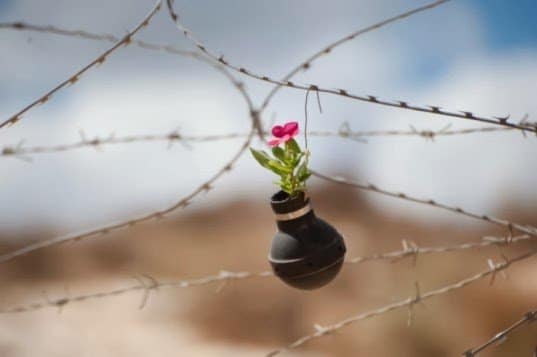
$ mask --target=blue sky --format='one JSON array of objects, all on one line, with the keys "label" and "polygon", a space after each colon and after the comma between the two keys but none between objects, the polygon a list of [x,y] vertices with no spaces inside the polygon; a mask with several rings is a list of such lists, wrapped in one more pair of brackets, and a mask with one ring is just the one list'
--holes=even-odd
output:
[{"label": "blue sky", "polygon": [[[480,22],[483,39],[483,50],[492,54],[510,53],[524,51],[529,51],[537,49],[537,0],[516,0],[512,1],[500,0],[456,0],[444,6],[451,6],[455,4],[467,5],[469,9]],[[442,80],[444,75],[448,72],[453,62],[463,56],[472,56],[474,52],[470,51],[466,54],[439,54],[433,51],[420,51],[418,56],[413,57],[409,64],[411,70],[399,79],[403,81],[412,81],[417,85],[423,85],[433,81]],[[467,27],[466,19],[461,19],[460,26]],[[443,9],[436,10],[441,13]]]},{"label": "blue sky", "polygon": [[483,20],[486,27],[486,37],[489,48],[493,50],[510,50],[524,48],[537,48],[537,1],[533,0],[516,0],[512,1],[500,0],[471,0],[467,2],[476,8]]}]

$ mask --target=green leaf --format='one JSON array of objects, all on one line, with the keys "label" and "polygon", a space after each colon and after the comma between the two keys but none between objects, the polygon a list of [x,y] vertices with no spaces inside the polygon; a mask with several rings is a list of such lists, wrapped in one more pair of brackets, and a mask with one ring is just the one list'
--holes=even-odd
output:
[{"label": "green leaf", "polygon": [[290,184],[286,183],[282,183],[280,186],[281,189],[289,194],[290,194],[294,191],[293,190]]},{"label": "green leaf", "polygon": [[295,167],[299,164],[301,159],[303,158],[305,154],[302,152],[301,152],[293,158],[291,161],[292,166]]},{"label": "green leaf", "polygon": [[296,174],[298,181],[303,182],[308,179],[311,175],[307,167],[307,163],[305,160],[298,168]]},{"label": "green leaf", "polygon": [[270,169],[269,163],[271,159],[269,155],[265,152],[260,150],[257,150],[250,148],[250,150],[253,156],[261,166]]},{"label": "green leaf", "polygon": [[286,161],[285,152],[281,147],[276,146],[272,148],[272,152],[276,158],[277,158],[283,162],[285,162]]},{"label": "green leaf", "polygon": [[268,164],[268,168],[275,173],[281,176],[285,176],[293,172],[291,170],[275,160],[269,160],[267,164]]},{"label": "green leaf", "polygon": [[297,154],[301,153],[301,149],[297,142],[293,139],[289,139],[285,144],[286,149],[296,155]]},{"label": "green leaf", "polygon": [[307,171],[309,172],[307,172],[300,176],[298,178],[299,181],[304,182],[310,177],[311,177],[311,172]]}]

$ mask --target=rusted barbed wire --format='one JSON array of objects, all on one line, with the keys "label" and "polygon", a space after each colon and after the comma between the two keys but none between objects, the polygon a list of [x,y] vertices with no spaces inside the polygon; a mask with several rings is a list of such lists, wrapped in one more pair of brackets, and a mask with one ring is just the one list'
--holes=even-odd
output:
[{"label": "rusted barbed wire", "polygon": [[486,222],[506,227],[509,231],[509,233],[512,237],[513,230],[517,230],[521,232],[535,236],[537,236],[537,228],[529,225],[524,225],[488,215],[484,214],[476,214],[459,207],[447,205],[431,199],[427,199],[417,198],[401,192],[395,192],[386,190],[370,183],[366,184],[353,181],[339,177],[329,176],[313,170],[310,170],[314,176],[327,181],[381,194],[387,196],[417,203],[431,206]]},{"label": "rusted barbed wire", "polygon": [[428,113],[437,115],[457,118],[492,124],[507,127],[537,134],[537,124],[533,126],[533,123],[523,124],[508,122],[509,115],[501,117],[491,117],[479,116],[470,111],[461,111],[445,110],[440,107],[435,105],[429,106],[421,106],[409,104],[407,101],[393,101],[380,99],[379,96],[367,95],[359,95],[353,94],[344,89],[330,89],[314,84],[305,85],[299,84],[289,81],[274,79],[264,75],[257,74],[250,70],[243,67],[232,64],[224,59],[223,55],[217,55],[204,44],[195,37],[191,30],[186,27],[180,20],[178,13],[174,10],[173,5],[174,0],[167,0],[168,10],[177,27],[184,35],[188,39],[202,52],[214,60],[235,71],[256,79],[277,85],[307,91],[313,91],[325,93],[374,104],[402,109]]},{"label": "rusted barbed wire", "polygon": [[[377,131],[360,132],[342,131],[338,134],[329,132],[321,132],[315,133],[313,132],[309,135],[318,136],[339,136],[351,138],[358,138],[364,136],[420,136],[433,141],[435,137],[483,132],[505,131],[517,129],[512,127],[488,127],[457,130],[448,130],[444,129],[435,131],[431,130],[417,130],[411,127],[409,131],[399,130]],[[83,30],[75,30],[65,29],[49,25],[38,25],[21,22],[13,22],[9,23],[0,23],[0,28],[41,32],[86,39],[113,42],[119,41],[120,39],[110,34],[99,34]],[[169,45],[157,44],[149,42],[137,40],[132,40],[131,43],[136,46],[146,49],[165,52],[178,55],[190,57],[200,60],[206,60],[206,57],[202,57],[199,53],[185,50]],[[308,69],[312,61],[327,53],[326,49],[345,42],[353,38],[352,34],[337,41],[320,51],[298,66],[285,77],[284,80],[290,78],[301,69]],[[408,17],[411,14],[440,5],[443,1],[438,1],[381,22],[382,23],[389,23],[396,19]],[[537,123],[527,121],[527,116],[517,124],[524,126],[533,127],[537,127]],[[281,87],[277,85],[265,100],[261,108],[260,112],[264,109],[272,96],[277,92],[274,89]],[[379,23],[361,30],[355,33],[361,34],[372,30],[378,28]],[[8,155],[13,153],[13,147],[6,147],[5,150]]]},{"label": "rusted barbed wire", "polygon": [[[119,41],[119,38],[111,34],[99,34],[83,30],[77,30],[65,29],[50,25],[41,26],[22,22],[13,22],[11,23],[0,23],[0,29],[4,28],[9,29],[34,31],[72,37],[101,41],[114,42]],[[231,76],[229,72],[224,66],[213,61],[197,52],[184,50],[167,44],[159,44],[138,40],[131,40],[130,44],[144,49],[163,52],[192,58],[209,64],[219,70],[232,80],[232,81],[239,90],[244,91],[244,83]],[[252,108],[253,104],[248,96],[249,107]]]},{"label": "rusted barbed wire", "polygon": [[340,96],[347,98],[385,106],[433,114],[449,117],[464,119],[491,124],[506,127],[536,134],[537,136],[537,124],[533,123],[520,124],[518,123],[508,122],[510,116],[498,117],[491,117],[479,116],[469,111],[461,111],[445,110],[438,106],[424,106],[412,105],[405,101],[392,101],[380,99],[378,96],[366,95],[367,96],[352,94],[348,91],[344,89],[333,89],[323,88],[318,85],[313,84],[309,85],[302,85],[289,82],[283,82],[264,76],[259,76],[250,72],[243,68],[239,68],[241,72],[250,76],[270,83],[287,87],[306,91],[308,90]]},{"label": "rusted barbed wire", "polygon": [[490,268],[465,279],[459,281],[425,293],[418,293],[414,296],[388,305],[347,318],[334,324],[325,326],[315,325],[316,332],[310,335],[304,336],[285,347],[270,352],[265,356],[271,357],[287,351],[301,346],[313,340],[328,335],[356,322],[384,314],[391,311],[403,308],[409,308],[425,300],[451,292],[465,287],[484,278],[505,270],[511,266],[511,265],[529,258],[537,254],[537,250],[533,250],[516,257],[497,264]]},{"label": "rusted barbed wire", "polygon": [[537,321],[537,310],[533,310],[535,311],[530,311],[524,314],[524,316],[519,320],[504,330],[498,333],[486,342],[479,346],[474,348],[470,349],[462,354],[465,357],[473,357],[490,346],[496,343],[500,343],[506,339],[508,335],[525,325],[527,325],[533,322]]},{"label": "rusted barbed wire", "polygon": [[[332,52],[337,47],[362,35],[421,12],[432,9],[452,0],[438,0],[399,14],[358,30],[346,36],[335,41],[324,47],[293,68],[281,81],[286,82],[301,70],[306,70],[310,68],[313,62],[319,58]],[[238,66],[234,66],[225,61],[223,56],[218,56],[211,51],[193,35],[192,31],[187,28],[179,19],[179,14],[173,9],[174,0],[167,0],[168,11],[178,29],[205,54],[214,60],[223,64],[237,71],[242,72]],[[265,98],[259,110],[264,111],[272,98],[283,85],[276,83],[277,84]]]},{"label": "rusted barbed wire", "polygon": [[[77,30],[65,29],[50,25],[37,25],[24,22],[10,22],[6,23],[0,23],[0,28],[40,32],[85,39],[113,42],[121,41],[120,39],[111,34],[99,34],[83,30]],[[350,133],[349,137],[374,136],[385,136],[396,135],[407,136],[418,135],[432,140],[434,137],[442,135],[450,135],[467,134],[479,132],[490,132],[517,129],[513,127],[484,127],[484,128],[457,130],[442,130],[438,131],[428,130],[418,130],[412,129],[409,131],[398,130],[380,131],[375,131]],[[208,59],[196,52],[184,50],[170,45],[160,44],[137,40],[131,40],[130,43],[141,48],[194,58],[200,60]],[[283,80],[289,79],[300,70],[309,68],[312,61],[327,53],[326,49],[345,42],[353,38],[352,34],[341,39],[326,47],[295,68]],[[386,20],[381,23],[390,23],[396,18],[398,19],[407,17],[411,14],[440,5],[443,1],[438,1]],[[261,107],[261,111],[267,106],[270,99],[276,92],[280,85],[276,85],[274,89],[269,93]],[[518,125],[530,127],[537,127],[537,123],[528,121],[524,119],[517,123]],[[379,23],[355,32],[361,34],[376,29]],[[334,136],[333,133],[322,134],[320,132],[318,136]],[[7,148],[8,153],[13,152]]]},{"label": "rusted barbed wire", "polygon": [[12,125],[16,123],[21,119],[23,114],[40,104],[44,104],[56,93],[69,85],[77,82],[85,72],[97,65],[104,63],[109,55],[122,46],[127,45],[131,42],[132,38],[138,31],[147,26],[153,17],[161,7],[161,0],[158,0],[153,8],[134,29],[130,31],[112,46],[101,54],[95,59],[71,76],[50,90],[45,94],[26,106],[22,109],[0,124],[0,129],[8,125]]},{"label": "rusted barbed wire", "polygon": [[[6,308],[0,308],[0,314],[28,312],[49,307],[62,307],[70,303],[103,298],[120,295],[130,292],[141,290],[146,290],[142,301],[147,300],[147,295],[150,290],[156,290],[161,287],[174,288],[172,287],[185,288],[232,280],[244,280],[259,277],[269,277],[274,275],[271,271],[251,272],[244,271],[240,272],[232,272],[225,270],[221,270],[218,274],[190,280],[181,280],[173,282],[162,283],[152,277],[149,279],[151,283],[149,286],[141,277],[138,280],[139,284],[124,288],[107,291],[69,297],[68,296],[54,300],[49,300]],[[472,242],[449,246],[419,247],[414,243],[403,240],[403,249],[384,253],[380,253],[367,256],[350,258],[345,260],[345,264],[356,265],[374,261],[385,261],[394,262],[409,257],[416,259],[418,255],[426,255],[460,251],[483,248],[491,246],[503,247],[516,243],[520,243],[535,239],[536,238],[528,235],[514,236],[510,242],[506,237],[482,237],[481,241],[477,242]]]},{"label": "rusted barbed wire", "polygon": [[[24,146],[24,140],[15,145],[6,145],[0,149],[0,157],[18,156],[68,151],[86,147],[100,148],[101,146],[147,142],[166,142],[168,143],[181,142],[185,144],[203,142],[208,142],[226,140],[230,140],[247,137],[249,133],[241,133],[237,132],[221,134],[201,135],[197,136],[193,135],[185,135],[177,130],[159,134],[143,134],[137,135],[117,136],[113,133],[106,136],[95,136],[92,138],[88,138],[81,131],[81,140],[70,143],[46,146]],[[307,135],[317,137],[340,137],[346,139],[360,139],[368,137],[397,136],[417,136],[429,140],[433,140],[439,136],[450,136],[489,132],[507,131],[514,130],[513,128],[492,127],[473,128],[456,130],[448,130],[444,128],[436,131],[432,130],[419,130],[413,127],[409,130],[383,130],[357,131],[351,130],[347,123],[343,124],[338,131],[309,131]],[[269,132],[264,131],[264,135],[269,135]]]},{"label": "rusted barbed wire", "polygon": [[[263,137],[262,125],[260,119],[260,112],[254,108],[253,102],[246,92],[244,83],[232,76],[230,72],[221,64],[212,60],[208,57],[197,52],[184,50],[170,45],[159,44],[138,40],[130,40],[129,43],[144,49],[163,52],[167,53],[191,58],[208,64],[215,68],[225,75],[242,94],[247,102],[250,112],[250,116],[257,130],[258,136]],[[83,30],[75,30],[65,29],[49,25],[42,26],[30,24],[23,22],[14,22],[10,23],[0,23],[0,29],[5,28],[9,29],[33,31],[78,38],[101,41],[114,42],[118,41],[118,38],[111,34],[99,34]],[[5,148],[8,154],[13,154],[13,147],[9,147]],[[139,141],[155,141],[143,139]],[[138,140],[129,140],[130,143]],[[51,150],[54,151],[66,151],[64,150]],[[111,145],[116,142],[110,142]]]}]

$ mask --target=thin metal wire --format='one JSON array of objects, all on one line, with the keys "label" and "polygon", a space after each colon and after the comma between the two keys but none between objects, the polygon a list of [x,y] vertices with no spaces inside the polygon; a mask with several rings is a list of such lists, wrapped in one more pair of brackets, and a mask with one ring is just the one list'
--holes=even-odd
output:
[{"label": "thin metal wire", "polygon": [[524,314],[524,316],[519,320],[504,330],[498,333],[491,338],[486,342],[479,346],[465,351],[462,355],[465,357],[473,357],[487,348],[491,346],[496,343],[499,343],[507,339],[508,335],[512,333],[520,328],[533,322],[537,321],[537,310],[533,310],[535,311],[530,311]]},{"label": "thin metal wire", "polygon": [[[74,30],[61,28],[53,25],[38,25],[25,22],[4,22],[0,24],[0,29],[5,29],[23,31],[29,31],[41,33],[47,33],[62,36],[73,37],[77,37],[81,39],[110,42],[114,43],[120,41],[121,39],[111,34],[104,33],[100,34],[78,29]],[[164,52],[171,54],[185,56],[199,56],[198,52],[189,51],[167,44],[157,44],[140,40],[132,39],[131,44],[135,46],[149,50]]]},{"label": "thin metal wire", "polygon": [[[272,277],[273,273],[269,271],[253,272],[241,271],[243,272],[231,272],[227,270],[221,270],[218,274],[190,280],[182,280],[171,282],[160,282],[154,278],[149,279],[152,284],[147,284],[145,280],[140,278],[137,285],[106,291],[69,297],[69,296],[54,300],[49,300],[0,309],[0,313],[19,313],[32,311],[49,307],[61,307],[74,302],[80,302],[92,299],[98,299],[120,295],[130,292],[141,290],[147,291],[156,290],[162,287],[167,288],[186,288],[193,287],[231,280],[245,280],[255,278]],[[494,246],[503,247],[536,239],[528,235],[522,235],[513,238],[509,241],[506,237],[483,237],[479,242],[472,242],[449,246],[418,247],[416,244],[403,241],[403,249],[360,257],[356,257],[345,260],[345,264],[352,265],[357,265],[374,261],[385,261],[394,262],[409,257],[415,258],[420,255],[438,254],[452,252],[479,249]],[[143,305],[148,297],[144,294]]]},{"label": "thin metal wire", "polygon": [[40,104],[44,104],[50,100],[53,95],[62,89],[77,82],[85,72],[97,65],[104,63],[107,59],[107,57],[123,45],[128,45],[131,41],[133,36],[141,29],[148,26],[149,22],[161,7],[161,0],[158,0],[154,7],[134,29],[130,31],[115,44],[101,54],[95,59],[71,76],[31,103],[26,106],[6,120],[0,123],[0,129],[8,125],[12,125],[21,120],[23,114]]},{"label": "thin metal wire", "polygon": [[[82,137],[80,141],[70,143],[45,146],[25,146],[24,140],[15,145],[6,145],[0,149],[0,157],[9,157],[69,151],[87,147],[92,147],[97,148],[108,145],[114,145],[147,142],[164,142],[171,143],[176,142],[191,143],[208,142],[226,140],[231,140],[248,137],[248,133],[232,133],[205,135],[196,136],[190,135],[183,135],[177,130],[159,134],[146,134],[123,136],[117,136],[113,133],[106,136],[97,136],[90,138]],[[336,137],[363,142],[363,138],[374,137],[416,136],[433,141],[436,137],[445,136],[463,135],[477,133],[497,132],[515,130],[510,128],[490,127],[477,128],[473,129],[449,130],[442,129],[437,131],[427,130],[419,130],[413,129],[408,131],[402,130],[372,131],[354,131],[350,129],[346,121],[338,131],[308,131],[308,136],[323,137]],[[264,135],[269,135],[270,133],[264,131]]]},{"label": "thin metal wire", "polygon": [[537,228],[529,225],[524,225],[504,219],[494,217],[490,215],[473,213],[462,208],[441,203],[431,199],[416,198],[405,193],[399,192],[389,191],[370,183],[365,184],[349,180],[344,178],[331,176],[326,175],[313,170],[310,170],[314,176],[327,181],[356,188],[363,190],[374,192],[387,196],[425,205],[445,210],[486,222],[506,227],[511,235],[514,229],[530,235],[537,236]]},{"label": "thin metal wire", "polygon": [[253,128],[250,134],[237,152],[228,163],[227,163],[215,174],[209,179],[201,184],[193,191],[165,209],[155,211],[133,219],[122,221],[118,223],[106,225],[100,228],[94,229],[80,233],[70,234],[66,236],[61,236],[31,244],[11,252],[0,255],[0,264],[5,263],[16,258],[38,250],[68,242],[79,241],[86,238],[102,236],[115,231],[125,228],[129,228],[137,224],[155,219],[158,220],[163,218],[172,212],[180,208],[186,208],[194,198],[203,192],[207,192],[211,190],[213,185],[219,178],[232,169],[234,165],[246,150],[249,146],[255,132]]},{"label": "thin metal wire", "polygon": [[[476,115],[470,111],[463,111],[445,110],[436,105],[425,106],[411,105],[407,101],[393,100],[384,100],[372,95],[359,95],[353,94],[345,89],[328,89],[316,84],[302,85],[304,84],[297,84],[288,80],[286,81],[271,78],[265,75],[261,75],[243,67],[232,64],[224,59],[224,55],[217,55],[212,51],[193,34],[194,33],[182,23],[178,14],[173,7],[174,0],[167,0],[168,11],[177,28],[182,32],[184,36],[194,44],[201,52],[230,69],[256,79],[270,83],[295,89],[307,91],[311,89],[316,91],[374,104],[408,110],[433,114],[437,115],[463,119],[507,127],[537,134],[537,126],[526,124],[512,123],[508,121],[509,115],[505,116],[489,117]],[[434,2],[429,5],[434,7],[437,2]],[[404,18],[400,15],[395,18]]]},{"label": "thin metal wire", "polygon": [[360,321],[384,314],[388,312],[403,308],[409,308],[423,301],[457,290],[461,289],[486,277],[491,276],[506,269],[511,265],[529,258],[537,254],[537,250],[533,250],[501,263],[496,264],[490,268],[474,275],[456,282],[422,294],[419,293],[412,297],[371,310],[342,320],[334,324],[325,326],[315,325],[316,332],[310,335],[307,335],[282,348],[271,351],[265,356],[271,357],[299,347],[311,341],[333,333],[345,327]]}]

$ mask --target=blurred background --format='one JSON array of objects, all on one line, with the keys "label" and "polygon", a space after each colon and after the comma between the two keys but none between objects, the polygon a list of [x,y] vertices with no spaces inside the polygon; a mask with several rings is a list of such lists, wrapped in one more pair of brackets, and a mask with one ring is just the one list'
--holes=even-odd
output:
[{"label": "blurred background", "polygon": [[[149,355],[222,356],[260,355],[314,331],[313,324],[325,325],[413,295],[416,280],[425,292],[487,269],[487,259],[501,260],[501,253],[512,256],[529,249],[529,242],[500,250],[496,247],[472,251],[420,257],[415,268],[410,260],[347,265],[333,284],[314,292],[294,291],[272,277],[183,289],[156,291],[142,310],[138,309],[141,293],[66,305],[60,315],[56,309],[0,316],[0,356],[145,356]],[[512,120],[536,120],[537,30],[535,1],[457,0],[363,36],[340,47],[297,76],[294,81],[420,104],[427,104],[492,116],[511,115]],[[233,170],[215,183],[213,191],[198,196],[190,206],[157,223],[148,223],[119,233],[37,252],[0,266],[0,306],[6,307],[136,284],[133,276],[144,273],[161,280],[203,277],[223,271],[262,271],[268,269],[266,258],[275,226],[268,202],[275,189],[273,178],[245,154]],[[24,157],[0,157],[0,252],[8,252],[30,243],[100,226],[168,207],[218,171],[240,147],[242,139],[189,144],[161,142],[106,146]],[[128,46],[115,52],[106,62],[7,129],[0,130],[0,147],[69,144],[85,138],[178,132],[184,135],[247,133],[250,123],[247,105],[225,77],[206,64],[187,58]],[[309,137],[312,169],[375,185],[527,224],[537,225],[537,140],[514,130],[454,136],[439,136],[433,141],[420,137],[373,137],[361,142],[340,138]],[[194,1],[175,1],[185,23],[205,44],[231,61],[259,73],[279,78],[326,44],[370,24],[427,2],[423,1]],[[499,278],[492,287],[485,281],[416,307],[414,325],[407,327],[407,309],[358,323],[290,353],[299,356],[453,356],[488,339],[536,305],[535,258],[510,267],[507,280]],[[479,240],[482,235],[506,235],[505,231],[450,213],[310,179],[310,188],[315,211],[345,235],[349,258],[400,249],[403,238],[424,246],[441,246]],[[108,49],[109,43],[1,28],[0,33],[0,118],[7,118]],[[51,1],[0,0],[0,23],[18,21],[122,36],[142,18],[154,3],[146,1]],[[338,131],[344,124],[354,130],[422,130],[460,129],[482,127],[470,121],[398,110],[321,94],[322,115],[310,96],[309,129]],[[303,121],[305,92],[284,88],[277,94],[262,118],[266,126],[291,120]],[[192,50],[164,9],[135,38]],[[483,353],[492,356],[530,356],[537,342],[535,323],[510,337],[506,342]],[[258,106],[273,86],[243,77],[248,91]]]}]

